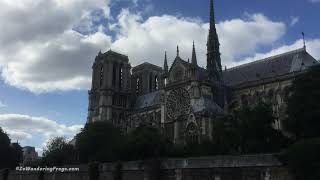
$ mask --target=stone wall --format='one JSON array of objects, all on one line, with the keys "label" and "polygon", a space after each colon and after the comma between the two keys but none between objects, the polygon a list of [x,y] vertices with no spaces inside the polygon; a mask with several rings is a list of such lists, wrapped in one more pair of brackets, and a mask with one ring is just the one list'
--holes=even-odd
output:
[{"label": "stone wall", "polygon": [[[291,180],[293,179],[289,173],[286,167],[283,166],[274,155],[265,154],[263,155],[229,156],[202,157],[194,158],[172,159],[166,159],[160,160],[162,169],[159,169],[160,174],[159,178],[162,180]],[[149,172],[148,162],[140,161],[134,161],[130,162],[126,162],[122,163],[122,174],[123,180],[150,180],[154,179]],[[80,171],[72,173],[44,173],[44,180],[89,180],[88,171],[88,167],[85,165],[80,167]],[[116,163],[107,163],[101,164],[100,171],[100,180],[113,180],[113,176]],[[8,180],[38,180],[39,174],[41,173],[35,172],[24,173],[15,171],[11,171]]]}]

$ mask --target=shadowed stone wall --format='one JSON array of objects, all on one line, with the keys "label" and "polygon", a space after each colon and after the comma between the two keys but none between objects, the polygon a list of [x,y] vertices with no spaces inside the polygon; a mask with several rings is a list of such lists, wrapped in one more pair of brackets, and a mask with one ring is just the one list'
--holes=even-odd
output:
[{"label": "shadowed stone wall", "polygon": [[[159,168],[160,175],[157,177],[161,180],[292,180],[292,178],[286,167],[284,167],[274,155],[264,154],[266,155],[227,156],[203,157],[194,158],[172,159],[167,159],[161,160],[161,169]],[[150,169],[145,161],[134,161],[130,162],[126,162],[122,163],[122,180],[153,180],[153,176],[148,169]],[[84,165],[80,167],[80,171],[71,173],[66,172],[62,173],[45,173],[43,180],[89,180],[88,171],[88,167]],[[105,163],[100,165],[100,180],[113,180],[116,163]],[[8,180],[38,180],[40,173],[32,172],[23,172],[11,171]],[[70,167],[78,167],[80,166],[67,166]],[[3,180],[1,176],[0,180]]]}]

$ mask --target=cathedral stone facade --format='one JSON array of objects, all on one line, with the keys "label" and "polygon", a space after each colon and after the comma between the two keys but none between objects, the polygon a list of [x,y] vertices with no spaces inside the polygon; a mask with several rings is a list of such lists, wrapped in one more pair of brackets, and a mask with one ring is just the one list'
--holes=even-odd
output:
[{"label": "cathedral stone facade", "polygon": [[318,63],[304,48],[300,49],[239,66],[229,69],[222,70],[219,46],[220,45],[215,25],[214,9],[213,0],[210,0],[210,26],[207,44],[207,68],[198,67],[195,45],[193,43],[191,62],[183,60],[179,55],[179,50],[177,46],[177,54],[170,69],[167,62],[167,55],[165,54],[163,68],[149,63],[144,63],[135,67],[131,67],[128,57],[110,50],[105,53],[99,53],[94,61],[92,79],[92,88],[89,92],[89,103],[88,122],[93,123],[97,121],[108,121],[121,128],[123,132],[128,132],[142,124],[157,127],[170,137],[174,143],[181,144],[189,142],[198,142],[205,138],[213,138],[212,127],[216,119],[224,116],[242,106],[253,105],[261,101],[270,103],[278,120],[273,126],[278,129],[282,129],[281,120],[285,117],[286,101],[289,94],[292,81],[298,74],[305,72],[305,69]]}]

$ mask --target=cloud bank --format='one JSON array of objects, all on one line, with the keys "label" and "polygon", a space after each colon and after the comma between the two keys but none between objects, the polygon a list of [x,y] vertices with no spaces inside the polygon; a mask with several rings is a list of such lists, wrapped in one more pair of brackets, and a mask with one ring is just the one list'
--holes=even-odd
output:
[{"label": "cloud bank", "polygon": [[40,137],[44,139],[43,146],[51,138],[60,136],[68,138],[71,138],[79,132],[83,125],[75,125],[69,126],[62,124],[60,124],[53,120],[48,119],[44,117],[35,117],[27,115],[17,114],[0,114],[0,126],[9,136],[13,142],[18,140],[18,141],[23,143],[24,141],[29,140]]},{"label": "cloud bank", "polygon": [[[182,56],[186,59],[191,56],[192,41],[195,39],[200,66],[205,66],[206,43],[209,24],[198,19],[186,18],[167,15],[149,17],[144,20],[139,13],[133,13],[124,8],[114,21],[110,21],[110,14],[109,1],[101,0],[67,0],[38,0],[34,1],[28,0],[19,3],[15,1],[0,1],[0,17],[6,17],[0,19],[0,26],[5,27],[0,36],[0,62],[1,76],[7,84],[36,93],[43,93],[55,91],[81,90],[90,88],[91,74],[91,66],[95,56],[100,49],[105,50],[110,48],[129,55],[132,64],[136,65],[145,61],[161,65],[163,60],[164,51],[168,51],[168,55],[173,59],[175,55],[176,44],[180,46]],[[220,38],[222,58],[225,65],[230,66],[236,58],[252,54],[260,46],[272,44],[281,38],[286,33],[286,25],[282,22],[275,22],[260,13],[256,14],[248,14],[242,19],[238,18],[227,20],[217,24],[218,33]],[[106,29],[113,32],[114,36],[105,33]],[[95,23],[103,20],[107,26]]]}]

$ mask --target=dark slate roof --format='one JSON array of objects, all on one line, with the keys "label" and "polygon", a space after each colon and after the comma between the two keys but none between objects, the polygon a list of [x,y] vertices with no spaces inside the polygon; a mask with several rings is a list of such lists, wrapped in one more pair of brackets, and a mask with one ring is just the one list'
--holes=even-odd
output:
[{"label": "dark slate roof", "polygon": [[223,72],[224,81],[230,86],[234,86],[249,82],[257,81],[262,79],[266,79],[290,74],[294,72],[298,72],[318,63],[311,55],[306,52],[304,48],[300,49],[289,52],[275,56],[269,57],[268,58],[256,61],[246,64],[235,67]]},{"label": "dark slate roof", "polygon": [[150,70],[153,69],[158,71],[162,71],[162,68],[159,66],[146,62],[144,63],[143,63],[134,67],[133,67],[132,71],[137,71],[142,69],[146,69]]},{"label": "dark slate roof", "polygon": [[128,56],[115,51],[112,51],[110,48],[110,50],[104,53],[103,55],[113,55],[125,58],[128,58]]},{"label": "dark slate roof", "polygon": [[212,100],[212,98],[204,96],[203,96],[198,99],[193,100],[192,104],[192,108],[194,113],[203,112],[214,112],[220,114],[224,113],[223,112],[223,109]]},{"label": "dark slate roof", "polygon": [[[199,66],[197,66],[198,72],[198,79],[201,80],[206,80],[208,76],[208,73],[206,69]],[[185,67],[190,68],[192,65],[193,67],[193,64],[189,62],[184,60],[180,57],[176,57],[171,66],[169,72],[170,72],[172,68],[174,63],[177,61],[181,62]]]},{"label": "dark slate roof", "polygon": [[155,91],[157,92],[154,92],[137,97],[136,103],[135,104],[134,109],[141,109],[155,106],[160,104],[160,91]]}]

